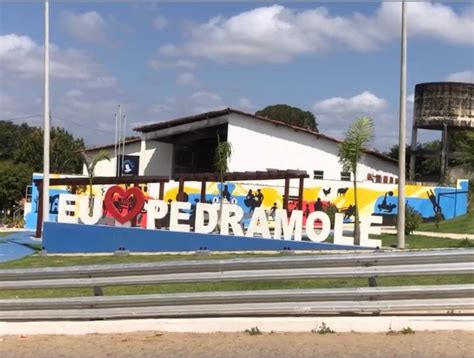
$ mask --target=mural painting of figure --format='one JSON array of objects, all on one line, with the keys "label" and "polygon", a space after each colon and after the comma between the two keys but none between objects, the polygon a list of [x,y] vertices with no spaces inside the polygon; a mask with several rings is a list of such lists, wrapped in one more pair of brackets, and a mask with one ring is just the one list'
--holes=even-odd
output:
[{"label": "mural painting of figure", "polygon": [[356,206],[354,205],[349,205],[349,207],[344,210],[344,216],[343,220],[349,220],[351,216],[353,216],[355,212]]},{"label": "mural painting of figure", "polygon": [[275,218],[275,213],[277,208],[278,210],[278,207],[276,203],[277,202],[273,203],[273,204],[270,210],[270,218],[271,216],[274,221]]},{"label": "mural painting of figure", "polygon": [[339,188],[337,192],[337,196],[339,197],[340,196],[345,196],[345,195],[348,190],[347,186],[346,188]]},{"label": "mural painting of figure", "polygon": [[249,213],[253,213],[256,207],[260,207],[264,199],[264,196],[260,189],[257,189],[257,193],[256,196],[252,190],[253,189],[250,189],[244,201],[244,204],[249,208]]},{"label": "mural painting of figure", "polygon": [[430,190],[426,191],[428,197],[432,205],[435,216],[438,216],[444,220],[444,216],[441,208],[435,194],[432,189],[428,189]]},{"label": "mural painting of figure", "polygon": [[323,206],[322,202],[320,198],[319,198],[315,201],[314,206],[314,211],[322,211],[323,207]]},{"label": "mural painting of figure", "polygon": [[262,192],[261,193],[261,189],[257,189],[257,193],[256,197],[257,201],[257,207],[260,207],[263,202],[264,198],[264,196]]},{"label": "mural painting of figure", "polygon": [[387,213],[391,213],[393,210],[397,205],[393,203],[388,203],[387,200],[387,195],[391,197],[393,197],[393,192],[391,191],[387,192],[389,193],[385,193],[384,198],[381,204],[378,205],[378,209]]},{"label": "mural painting of figure", "polygon": [[231,195],[228,188],[228,185],[224,185],[224,188],[222,194],[223,199],[226,199],[230,204],[231,200]]},{"label": "mural painting of figure", "polygon": [[199,203],[199,199],[195,198],[197,199],[194,199],[194,203],[191,204],[190,215],[190,226],[194,231],[195,226],[196,216],[196,211],[197,203]]}]

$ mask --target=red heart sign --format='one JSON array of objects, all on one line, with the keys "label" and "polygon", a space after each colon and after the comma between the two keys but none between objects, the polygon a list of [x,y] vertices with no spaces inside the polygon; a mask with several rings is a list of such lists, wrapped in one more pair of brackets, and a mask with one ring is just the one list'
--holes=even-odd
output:
[{"label": "red heart sign", "polygon": [[107,210],[117,221],[123,224],[129,221],[137,215],[142,210],[145,200],[143,193],[138,187],[133,187],[126,190],[119,186],[111,186],[108,190],[105,196],[104,203]]}]

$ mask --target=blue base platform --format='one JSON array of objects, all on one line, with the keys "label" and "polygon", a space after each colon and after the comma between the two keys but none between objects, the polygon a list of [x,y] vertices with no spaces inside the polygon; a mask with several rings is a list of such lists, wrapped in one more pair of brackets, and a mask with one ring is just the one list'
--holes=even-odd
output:
[{"label": "blue base platform", "polygon": [[43,239],[43,247],[50,253],[110,253],[122,248],[131,252],[176,252],[195,251],[201,249],[205,249],[213,251],[278,251],[286,249],[297,250],[343,250],[368,249],[358,246],[335,245],[328,243],[318,243],[306,241],[292,241],[209,234],[189,233],[164,230],[151,230],[139,228],[129,228],[95,225],[70,224],[46,222],[44,226]]}]

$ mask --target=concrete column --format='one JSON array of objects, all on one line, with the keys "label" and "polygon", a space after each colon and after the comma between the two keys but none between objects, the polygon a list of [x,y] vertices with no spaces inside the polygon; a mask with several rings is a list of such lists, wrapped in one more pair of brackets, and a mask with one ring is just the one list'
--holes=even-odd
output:
[{"label": "concrete column", "polygon": [[417,129],[414,118],[413,120],[412,135],[411,142],[410,161],[409,176],[409,180],[414,182],[415,178],[415,171],[416,155],[415,153],[417,149]]},{"label": "concrete column", "polygon": [[[145,174],[145,169],[146,163],[145,159],[146,151],[146,140],[147,139],[143,138],[141,140],[140,150],[139,163],[139,175],[142,176]],[[150,173],[153,174],[157,174],[155,173]]]},{"label": "concrete column", "polygon": [[441,145],[440,176],[440,182],[444,182],[447,173],[448,161],[448,135],[447,126],[445,123],[443,126]]}]

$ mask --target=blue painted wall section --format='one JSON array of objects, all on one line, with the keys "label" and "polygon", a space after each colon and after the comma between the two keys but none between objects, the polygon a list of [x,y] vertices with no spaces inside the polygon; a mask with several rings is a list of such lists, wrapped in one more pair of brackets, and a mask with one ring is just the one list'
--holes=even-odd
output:
[{"label": "blue painted wall section", "polygon": [[152,230],[137,228],[128,228],[97,225],[90,225],[55,223],[47,222],[44,227],[43,246],[50,253],[110,253],[122,248],[134,252],[168,252],[195,251],[204,248],[213,251],[235,251],[258,250],[278,251],[287,248],[294,250],[343,250],[366,249],[358,246],[348,246],[300,241],[294,241],[254,238],[221,235],[177,232],[165,230]]}]

